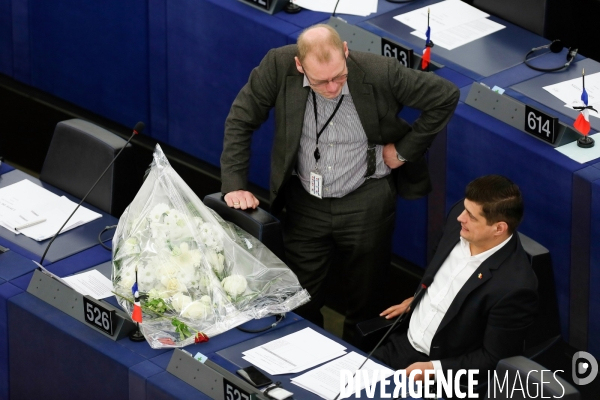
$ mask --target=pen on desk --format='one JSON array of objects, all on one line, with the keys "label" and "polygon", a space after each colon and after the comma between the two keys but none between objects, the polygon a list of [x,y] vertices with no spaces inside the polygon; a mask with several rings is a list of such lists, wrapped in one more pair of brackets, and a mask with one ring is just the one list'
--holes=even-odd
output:
[{"label": "pen on desk", "polygon": [[17,231],[33,226],[37,225],[46,221],[46,219],[44,218],[42,219],[33,221],[19,226],[14,228]]}]

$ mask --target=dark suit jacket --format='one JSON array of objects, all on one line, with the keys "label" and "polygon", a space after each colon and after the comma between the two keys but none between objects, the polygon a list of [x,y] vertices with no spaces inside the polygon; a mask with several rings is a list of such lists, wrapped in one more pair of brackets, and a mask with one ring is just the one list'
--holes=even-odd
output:
[{"label": "dark suit jacket", "polygon": [[[367,53],[351,51],[347,61],[349,90],[369,142],[377,144],[395,143],[396,149],[408,162],[399,169],[399,193],[406,198],[416,198],[427,194],[431,188],[424,155],[435,136],[447,124],[457,104],[459,95],[458,89],[450,82],[431,73],[426,73],[404,68],[397,60]],[[297,71],[294,60],[297,45],[289,45],[269,51],[258,67],[253,70],[246,85],[241,89],[232,106],[225,124],[224,148],[221,158],[222,192],[226,193],[234,190],[247,189],[247,179],[252,133],[269,117],[269,112],[274,106],[276,127],[272,151],[270,185],[272,210],[277,211],[283,207],[282,196],[278,196],[291,175],[296,163],[309,88],[303,86],[303,75]],[[404,105],[420,109],[422,113],[412,126],[396,116]]]},{"label": "dark suit jacket", "polygon": [[[481,380],[487,379],[486,370],[493,370],[500,359],[520,354],[523,349],[523,344],[527,328],[533,323],[537,310],[537,279],[516,231],[509,242],[480,265],[458,293],[443,319],[432,340],[430,355],[430,360],[440,360],[444,370],[470,369],[479,369]],[[434,276],[459,240],[460,224],[456,219],[464,208],[459,206],[453,208],[448,218],[443,235],[436,252],[423,277]]]}]

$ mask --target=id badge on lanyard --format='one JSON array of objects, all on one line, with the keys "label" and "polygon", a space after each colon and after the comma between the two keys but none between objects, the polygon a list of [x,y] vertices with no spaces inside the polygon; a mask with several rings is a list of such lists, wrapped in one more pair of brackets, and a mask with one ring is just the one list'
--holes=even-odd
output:
[{"label": "id badge on lanyard", "polygon": [[311,171],[310,174],[310,182],[309,189],[310,187],[309,193],[314,196],[320,198],[322,198],[322,187],[323,179],[321,174],[319,174],[317,169],[314,170],[316,171]]},{"label": "id badge on lanyard", "polygon": [[318,147],[318,142],[319,138],[325,129],[333,118],[337,112],[343,100],[344,95],[342,95],[333,112],[329,118],[320,131],[319,131],[318,127],[317,116],[317,110],[316,97],[314,91],[312,91],[314,111],[316,128],[317,135],[316,136],[316,148],[314,152],[315,164],[314,170],[310,172],[310,176],[309,193],[312,195],[321,199],[322,198],[323,176],[320,174],[318,164],[320,157],[320,153]]}]

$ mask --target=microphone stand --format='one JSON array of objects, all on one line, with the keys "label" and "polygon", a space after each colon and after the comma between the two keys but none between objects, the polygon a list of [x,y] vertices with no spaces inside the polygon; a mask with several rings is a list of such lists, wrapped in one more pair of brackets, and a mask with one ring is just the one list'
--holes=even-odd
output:
[{"label": "microphone stand", "polygon": [[96,181],[84,196],[74,210],[70,215],[52,238],[48,244],[39,262],[41,266],[50,247],[54,241],[68,222],[76,212],[87,197],[96,186],[108,170],[114,163],[121,153],[123,151],[133,138],[133,137],[139,133],[144,129],[145,125],[144,123],[140,121],[135,126],[132,134],[125,144],[109,164]]},{"label": "microphone stand", "polygon": [[[412,307],[417,305],[423,295],[425,291],[431,284],[433,277],[427,277],[421,285],[410,303],[406,308],[390,327],[383,336],[373,349],[368,355],[363,362],[355,372],[353,378],[359,370],[363,367],[373,354],[394,329],[398,322],[402,321]],[[341,394],[341,390],[334,399],[337,400]]]}]

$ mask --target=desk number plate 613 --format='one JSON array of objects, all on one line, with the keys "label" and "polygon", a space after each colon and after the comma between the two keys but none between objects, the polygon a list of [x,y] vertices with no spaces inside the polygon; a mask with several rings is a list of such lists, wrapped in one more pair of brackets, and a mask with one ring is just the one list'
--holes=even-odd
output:
[{"label": "desk number plate 613", "polygon": [[84,318],[86,322],[98,329],[112,336],[114,332],[114,328],[115,321],[114,314],[114,310],[108,310],[98,304],[92,300],[84,296],[83,298],[84,312]]},{"label": "desk number plate 613", "polygon": [[411,68],[412,64],[413,50],[409,49],[387,39],[383,38],[381,40],[382,44],[381,55],[398,59],[401,64],[407,68]]}]

